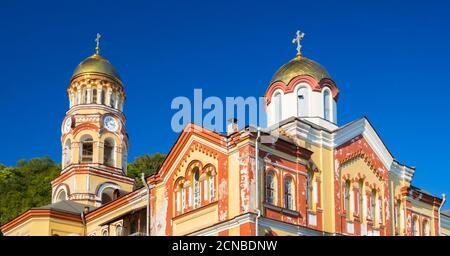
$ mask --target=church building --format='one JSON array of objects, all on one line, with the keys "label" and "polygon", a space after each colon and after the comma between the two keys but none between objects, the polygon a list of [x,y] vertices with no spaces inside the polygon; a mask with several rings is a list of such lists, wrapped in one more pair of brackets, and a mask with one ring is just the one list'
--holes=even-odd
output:
[{"label": "church building", "polygon": [[330,74],[322,65],[302,55],[300,42],[304,35],[299,32],[293,42],[297,44],[297,55],[277,70],[264,93],[267,115],[267,127],[259,128],[250,126],[239,129],[236,123],[230,123],[226,134],[211,131],[194,124],[188,124],[178,137],[157,173],[145,179],[143,188],[136,188],[134,180],[126,176],[127,170],[128,135],[125,127],[126,119],[123,111],[126,87],[118,73],[108,60],[101,56],[97,38],[96,53],[79,64],[72,75],[67,91],[69,106],[61,126],[62,172],[52,182],[52,204],[30,209],[1,227],[3,234],[9,236],[75,235],[80,236],[130,236],[143,235],[162,236],[185,235],[237,236],[334,235],[359,236],[435,236],[450,233],[449,225],[441,227],[441,209],[446,197],[440,198],[412,185],[415,168],[400,162],[392,154],[368,119],[362,118],[341,126],[337,124],[340,89]]}]

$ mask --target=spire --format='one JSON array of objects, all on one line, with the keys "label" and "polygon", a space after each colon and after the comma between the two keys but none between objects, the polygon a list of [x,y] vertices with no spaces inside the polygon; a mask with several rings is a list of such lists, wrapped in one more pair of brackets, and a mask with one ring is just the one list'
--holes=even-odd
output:
[{"label": "spire", "polygon": [[298,59],[300,58],[302,54],[301,53],[301,47],[302,49],[301,41],[305,35],[305,33],[301,32],[298,30],[297,29],[296,36],[292,41],[293,44],[297,44],[297,52],[296,59]]},{"label": "spire", "polygon": [[98,33],[97,33],[95,41],[96,42],[96,46],[95,51],[96,49],[96,54],[99,55],[100,49],[99,44],[100,46],[100,41],[101,35]]}]

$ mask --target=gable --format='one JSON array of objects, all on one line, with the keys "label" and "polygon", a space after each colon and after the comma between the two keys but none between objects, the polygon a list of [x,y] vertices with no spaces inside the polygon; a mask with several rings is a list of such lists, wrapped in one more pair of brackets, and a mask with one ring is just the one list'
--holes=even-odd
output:
[{"label": "gable", "polygon": [[[203,166],[210,164],[218,165],[218,160],[219,154],[227,154],[226,143],[226,139],[221,135],[200,127],[194,124],[189,124],[180,135],[167,156],[161,167],[156,174],[150,177],[147,182],[156,183],[161,183],[159,182],[167,183],[170,177],[175,178],[171,181],[175,181],[177,177],[185,175],[185,171],[188,166],[193,160],[201,161]],[[175,176],[171,175],[175,172]]]},{"label": "gable", "polygon": [[335,134],[334,139],[334,146],[337,152],[338,151],[344,148],[348,148],[350,144],[356,149],[352,151],[355,152],[362,149],[366,155],[377,164],[377,168],[381,168],[380,163],[386,170],[390,170],[394,160],[392,155],[378,134],[370,123],[367,118],[363,118],[341,127]]}]

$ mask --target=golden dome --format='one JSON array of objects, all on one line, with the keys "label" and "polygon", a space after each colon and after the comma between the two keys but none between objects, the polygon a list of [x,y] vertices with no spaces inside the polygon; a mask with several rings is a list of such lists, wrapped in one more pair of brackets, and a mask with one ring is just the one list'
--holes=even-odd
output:
[{"label": "golden dome", "polygon": [[304,57],[298,55],[295,58],[284,65],[276,72],[272,79],[270,83],[271,84],[277,81],[281,81],[287,84],[295,77],[301,75],[309,75],[315,78],[319,82],[325,78],[330,78],[330,76],[324,67],[318,63],[314,61]]},{"label": "golden dome", "polygon": [[120,77],[118,73],[109,61],[104,58],[100,55],[98,54],[94,54],[83,61],[77,66],[72,76],[72,79],[79,75],[84,74],[99,74],[106,75],[115,79],[121,81]]}]

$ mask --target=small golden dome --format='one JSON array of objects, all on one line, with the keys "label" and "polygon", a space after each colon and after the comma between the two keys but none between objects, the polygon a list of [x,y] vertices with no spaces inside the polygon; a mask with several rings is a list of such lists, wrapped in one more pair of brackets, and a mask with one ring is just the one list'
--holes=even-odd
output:
[{"label": "small golden dome", "polygon": [[120,77],[118,73],[109,61],[104,58],[100,55],[98,54],[94,54],[83,61],[77,66],[72,76],[72,79],[79,75],[84,74],[99,74],[106,75],[115,79],[121,81]]},{"label": "small golden dome", "polygon": [[297,55],[296,57],[281,67],[275,74],[272,79],[270,83],[271,84],[277,81],[281,81],[287,84],[295,77],[301,75],[309,75],[315,78],[319,82],[325,78],[330,78],[330,76],[325,68],[318,63],[314,61],[304,57]]}]

